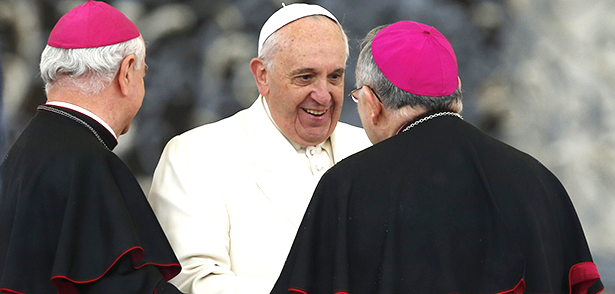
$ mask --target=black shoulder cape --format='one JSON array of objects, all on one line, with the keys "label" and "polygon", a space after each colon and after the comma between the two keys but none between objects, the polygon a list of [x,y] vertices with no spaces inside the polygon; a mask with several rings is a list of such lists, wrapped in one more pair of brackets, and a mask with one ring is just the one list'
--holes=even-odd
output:
[{"label": "black shoulder cape", "polygon": [[342,161],[328,171],[320,181],[305,215],[285,265],[272,293],[348,294],[444,293],[599,293],[603,287],[572,203],[558,179],[535,159],[487,135],[456,117],[445,116],[426,121],[407,131],[375,145]]},{"label": "black shoulder cape", "polygon": [[179,293],[176,288],[165,282],[179,273],[181,268],[138,183],[126,165],[110,150],[117,144],[111,134],[93,119],[72,110],[52,107],[72,117],[44,110],[38,112],[10,150],[0,167],[0,293],[155,293]]}]

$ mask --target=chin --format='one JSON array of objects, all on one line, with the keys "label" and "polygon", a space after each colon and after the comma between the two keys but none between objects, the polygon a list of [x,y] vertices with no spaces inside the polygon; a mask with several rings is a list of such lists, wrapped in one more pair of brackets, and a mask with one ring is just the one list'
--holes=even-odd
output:
[{"label": "chin", "polygon": [[323,136],[319,135],[315,136],[308,136],[310,135],[299,138],[306,144],[299,143],[302,145],[310,146],[314,146],[319,144],[325,141],[330,136]]}]

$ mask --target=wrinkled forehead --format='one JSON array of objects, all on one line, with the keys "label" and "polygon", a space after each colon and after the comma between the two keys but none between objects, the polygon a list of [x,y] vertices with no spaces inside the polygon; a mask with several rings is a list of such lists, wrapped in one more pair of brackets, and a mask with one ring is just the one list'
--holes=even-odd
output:
[{"label": "wrinkled forehead", "polygon": [[293,22],[285,26],[275,33],[275,40],[277,48],[275,55],[287,53],[293,54],[293,58],[308,57],[323,54],[328,55],[330,59],[335,59],[339,56],[345,60],[346,52],[345,48],[346,44],[342,34],[336,23],[324,17],[319,18],[311,17],[306,17]]},{"label": "wrinkled forehead", "polygon": [[337,23],[326,17],[322,16],[309,16],[294,21],[284,26],[274,33],[275,37],[278,41],[287,40],[304,40],[307,42],[314,42],[335,40],[343,43],[344,40],[341,29]]}]

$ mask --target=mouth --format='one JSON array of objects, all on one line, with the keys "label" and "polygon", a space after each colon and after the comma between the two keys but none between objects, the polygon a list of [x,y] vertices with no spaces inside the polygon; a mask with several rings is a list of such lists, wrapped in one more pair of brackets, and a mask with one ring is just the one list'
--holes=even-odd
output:
[{"label": "mouth", "polygon": [[303,108],[304,111],[314,116],[320,117],[320,116],[324,115],[327,111],[328,110],[317,111],[319,110],[307,109]]}]

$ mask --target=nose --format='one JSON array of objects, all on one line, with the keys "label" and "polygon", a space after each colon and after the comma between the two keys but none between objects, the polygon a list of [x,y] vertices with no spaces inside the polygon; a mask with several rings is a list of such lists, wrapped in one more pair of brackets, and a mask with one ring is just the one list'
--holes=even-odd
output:
[{"label": "nose", "polygon": [[318,82],[314,84],[314,88],[311,94],[312,99],[313,99],[317,102],[322,105],[329,105],[332,99],[332,95],[331,94],[333,90],[333,88],[331,84],[326,81],[326,79],[324,80],[319,80]]}]

